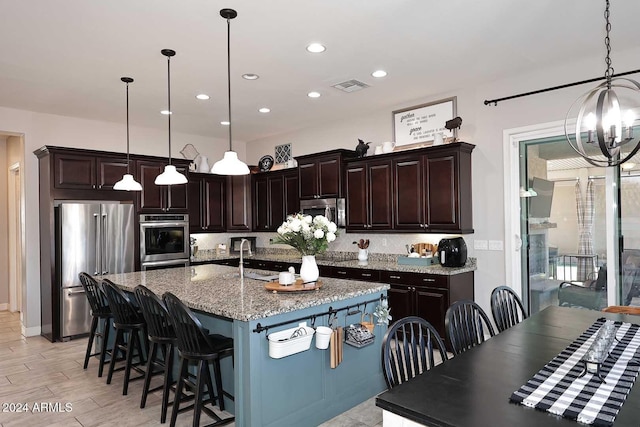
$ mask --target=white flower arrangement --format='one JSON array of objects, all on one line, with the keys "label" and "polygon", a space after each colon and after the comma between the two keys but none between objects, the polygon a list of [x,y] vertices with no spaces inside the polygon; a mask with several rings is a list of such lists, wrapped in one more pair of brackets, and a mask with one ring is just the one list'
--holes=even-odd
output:
[{"label": "white flower arrangement", "polygon": [[303,255],[314,255],[323,253],[327,250],[328,244],[334,241],[337,236],[337,227],[335,223],[329,220],[325,216],[319,215],[313,217],[300,213],[289,215],[286,221],[277,229],[278,237],[274,239],[273,243],[290,245],[297,250]]}]

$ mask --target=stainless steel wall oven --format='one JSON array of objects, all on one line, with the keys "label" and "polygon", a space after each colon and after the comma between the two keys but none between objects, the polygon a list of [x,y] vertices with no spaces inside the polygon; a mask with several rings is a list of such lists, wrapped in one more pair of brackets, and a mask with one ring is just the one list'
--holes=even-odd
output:
[{"label": "stainless steel wall oven", "polygon": [[142,270],[161,267],[161,266],[188,265],[190,253],[189,238],[189,219],[187,214],[144,214],[139,216],[140,232],[140,260]]}]

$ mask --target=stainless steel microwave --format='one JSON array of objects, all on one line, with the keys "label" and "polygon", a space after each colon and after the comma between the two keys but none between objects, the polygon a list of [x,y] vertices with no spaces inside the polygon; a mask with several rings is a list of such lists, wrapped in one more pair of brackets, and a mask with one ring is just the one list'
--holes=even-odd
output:
[{"label": "stainless steel microwave", "polygon": [[329,198],[325,199],[300,200],[300,209],[302,213],[313,216],[320,215],[324,215],[330,220],[336,223],[337,226],[342,228],[346,227],[345,200],[344,198]]},{"label": "stainless steel microwave", "polygon": [[190,253],[189,238],[189,219],[187,214],[147,214],[139,216],[140,234],[140,261],[143,266],[148,263],[163,261],[176,261],[189,260]]}]

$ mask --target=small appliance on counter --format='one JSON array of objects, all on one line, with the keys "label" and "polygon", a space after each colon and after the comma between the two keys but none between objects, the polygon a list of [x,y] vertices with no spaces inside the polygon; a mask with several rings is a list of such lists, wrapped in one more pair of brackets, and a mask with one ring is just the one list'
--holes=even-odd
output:
[{"label": "small appliance on counter", "polygon": [[441,265],[447,267],[460,267],[464,266],[467,260],[467,247],[463,237],[457,237],[455,238],[442,238],[438,244],[437,255]]}]

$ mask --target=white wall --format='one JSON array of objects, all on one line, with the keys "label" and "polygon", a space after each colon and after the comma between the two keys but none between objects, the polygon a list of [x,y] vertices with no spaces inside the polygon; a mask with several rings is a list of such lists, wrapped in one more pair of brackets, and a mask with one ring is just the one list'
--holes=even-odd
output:
[{"label": "white wall", "polygon": [[[600,54],[591,58],[570,61],[552,66],[545,64],[524,74],[474,87],[466,87],[462,80],[458,89],[437,94],[421,93],[416,86],[416,99],[399,105],[390,105],[385,109],[359,115],[355,112],[352,116],[340,121],[325,124],[291,133],[248,142],[249,162],[256,162],[263,154],[273,154],[275,145],[291,142],[294,156],[338,148],[355,148],[358,138],[378,143],[392,139],[391,114],[393,110],[457,95],[458,114],[464,120],[459,135],[462,141],[477,144],[473,154],[473,193],[474,235],[465,236],[470,255],[478,258],[478,269],[475,275],[475,299],[483,308],[489,309],[490,292],[496,286],[505,284],[505,253],[498,251],[473,251],[473,239],[504,240],[505,220],[503,210],[504,201],[503,188],[503,130],[531,125],[564,120],[567,110],[579,95],[591,88],[593,84],[574,87],[502,102],[495,106],[484,106],[483,101],[591,78],[603,74],[602,58]],[[637,59],[640,49],[625,52],[615,51],[616,70],[620,72],[637,68]]]},{"label": "white wall", "polygon": [[[38,180],[38,163],[33,151],[45,145],[70,147],[121,152],[126,152],[126,130],[124,124],[104,122],[52,115],[0,107],[0,134],[24,135],[24,165],[22,170],[25,213],[25,258],[27,265],[24,281],[26,285],[26,307],[24,315],[24,324],[27,335],[40,334],[40,269],[37,261],[40,257],[39,249]],[[166,130],[151,129],[132,126],[130,131],[131,153],[164,156],[168,155],[168,140]],[[172,156],[182,157],[179,152],[185,144],[192,143],[200,153],[212,159],[221,158],[228,145],[227,140],[217,140],[195,135],[172,133]],[[241,158],[245,158],[245,144],[241,141],[234,141],[234,148]]]}]

